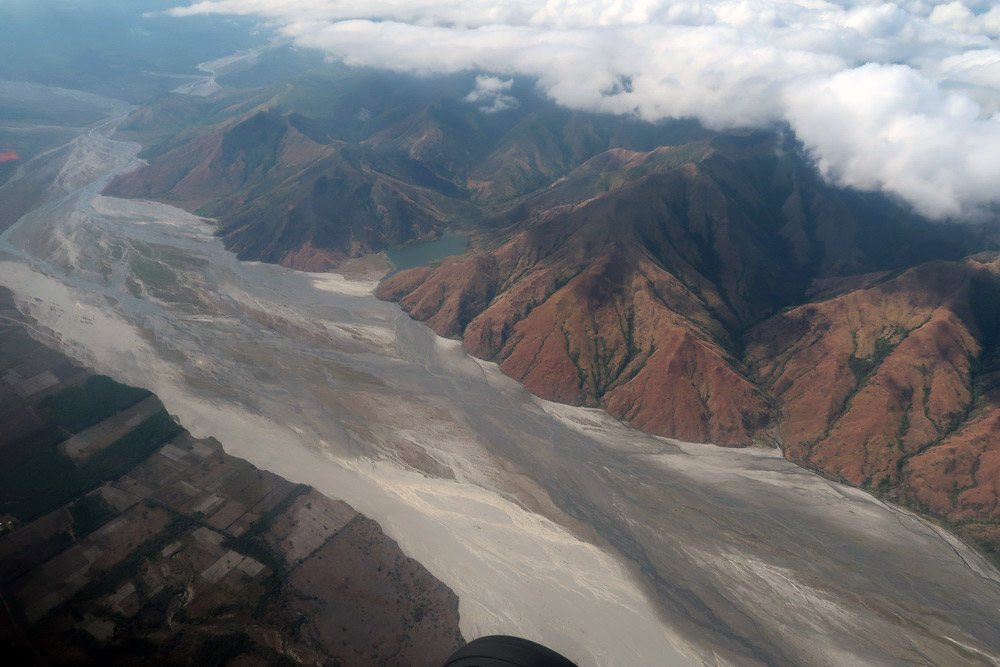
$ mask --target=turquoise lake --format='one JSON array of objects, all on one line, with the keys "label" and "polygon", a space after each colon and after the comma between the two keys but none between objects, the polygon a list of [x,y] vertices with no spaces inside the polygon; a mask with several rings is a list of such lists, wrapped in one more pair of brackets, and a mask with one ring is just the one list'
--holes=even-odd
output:
[{"label": "turquoise lake", "polygon": [[427,266],[438,260],[451,256],[463,253],[466,249],[468,244],[468,238],[465,234],[454,232],[445,232],[440,238],[433,241],[422,242],[409,245],[396,249],[387,250],[386,255],[395,267],[392,273],[416,267]]}]

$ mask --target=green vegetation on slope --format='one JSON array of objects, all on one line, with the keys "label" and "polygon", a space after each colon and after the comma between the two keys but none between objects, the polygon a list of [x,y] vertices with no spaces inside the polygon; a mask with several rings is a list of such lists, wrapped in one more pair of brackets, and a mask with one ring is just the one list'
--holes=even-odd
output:
[{"label": "green vegetation on slope", "polygon": [[859,384],[864,382],[878,367],[892,351],[895,346],[889,339],[883,338],[878,338],[875,342],[873,354],[869,357],[863,358],[852,355],[848,360],[848,365]]}]

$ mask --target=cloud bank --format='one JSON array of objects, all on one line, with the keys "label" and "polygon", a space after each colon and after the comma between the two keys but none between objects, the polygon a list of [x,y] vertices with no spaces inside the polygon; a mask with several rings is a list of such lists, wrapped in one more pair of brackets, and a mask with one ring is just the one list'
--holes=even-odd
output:
[{"label": "cloud bank", "polygon": [[502,77],[520,74],[536,77],[541,90],[558,103],[572,108],[634,115],[651,121],[671,117],[693,117],[712,128],[790,126],[827,179],[839,185],[894,194],[932,218],[976,217],[1000,202],[1000,7],[989,0],[565,0],[208,0],[170,10],[176,16],[214,13],[256,16],[301,46],[320,49],[349,63],[423,74],[484,71],[468,100],[494,112],[515,104]]}]

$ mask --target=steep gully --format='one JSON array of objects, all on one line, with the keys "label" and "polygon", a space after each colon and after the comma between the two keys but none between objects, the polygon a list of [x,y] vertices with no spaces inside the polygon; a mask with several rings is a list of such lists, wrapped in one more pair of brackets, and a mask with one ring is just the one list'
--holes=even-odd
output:
[{"label": "steep gully", "polygon": [[137,145],[110,139],[118,115],[79,136],[61,172],[78,186],[23,217],[0,237],[0,282],[14,290],[20,307],[59,339],[65,352],[98,371],[154,391],[194,434],[216,436],[230,452],[288,478],[340,497],[380,523],[401,546],[459,594],[465,636],[503,630],[548,643],[584,664],[752,664],[874,663],[910,661],[916,664],[995,663],[1000,661],[1000,576],[977,555],[940,529],[854,489],[823,479],[764,449],[732,451],[649,436],[624,427],[600,411],[566,407],[534,398],[521,386],[371,295],[375,282],[236,261],[213,236],[208,222],[166,205],[99,196],[108,178],[136,167]]}]

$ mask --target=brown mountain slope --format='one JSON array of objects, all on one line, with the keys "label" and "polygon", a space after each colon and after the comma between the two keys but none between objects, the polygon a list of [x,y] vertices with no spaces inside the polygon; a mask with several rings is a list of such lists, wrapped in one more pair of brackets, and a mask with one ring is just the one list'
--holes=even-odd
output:
[{"label": "brown mountain slope", "polygon": [[615,147],[637,150],[649,150],[659,146],[676,146],[714,135],[693,121],[675,121],[656,125],[617,117],[575,112],[548,105],[529,111],[496,115],[469,113],[470,105],[442,101],[369,137],[363,143],[385,154],[402,155],[418,161],[440,176],[453,181],[467,191],[472,200],[490,209],[547,186],[553,181],[596,155]]},{"label": "brown mountain slope", "polygon": [[851,483],[913,502],[922,508],[957,521],[995,520],[997,507],[1000,413],[994,375],[981,372],[991,364],[988,352],[993,343],[1000,267],[996,260],[927,263],[871,286],[785,312],[752,329],[747,336],[747,357],[763,385],[783,407],[780,434],[788,457],[833,474]]},{"label": "brown mountain slope", "polygon": [[963,419],[972,399],[971,385],[972,363],[981,351],[968,303],[970,279],[979,271],[975,264],[937,262],[925,264],[866,289],[860,289],[828,300],[804,305],[772,318],[748,332],[747,355],[762,383],[781,404],[784,418],[780,431],[788,456],[834,472],[856,485],[895,483],[898,461],[951,430]]},{"label": "brown mountain slope", "polygon": [[998,505],[1000,501],[1000,392],[995,385],[997,377],[992,377],[994,386],[979,399],[968,421],[936,443],[906,460],[903,469],[900,496],[925,511],[948,518],[964,536],[983,546],[996,557],[1000,555],[1000,531]]},{"label": "brown mountain slope", "polygon": [[267,261],[308,270],[324,270],[337,266],[342,260],[438,234],[459,212],[471,210],[462,202],[417,184],[426,178],[417,168],[380,156],[369,149],[342,142],[316,143],[292,126],[287,117],[274,112],[260,111],[199,135],[169,151],[141,169],[118,178],[106,190],[116,196],[154,198],[219,219],[222,239],[240,258]]},{"label": "brown mountain slope", "polygon": [[305,269],[328,269],[350,257],[436,236],[450,223],[470,225],[506,202],[543,187],[591,157],[614,146],[646,150],[714,135],[691,120],[653,124],[613,116],[571,112],[544,101],[527,82],[517,84],[521,104],[501,114],[487,114],[465,98],[475,79],[468,74],[425,80],[333,65],[262,88],[226,89],[204,99],[170,94],[133,113],[120,128],[123,136],[144,142],[148,165],[111,183],[108,194],[162,200],[219,220],[223,239],[241,258],[281,263]]},{"label": "brown mountain slope", "polygon": [[543,397],[585,405],[604,405],[613,414],[653,433],[726,444],[749,444],[773,416],[767,397],[747,379],[739,360],[738,333],[787,304],[801,300],[811,275],[864,266],[863,252],[854,244],[826,240],[846,236],[861,226],[854,212],[804,180],[803,169],[788,158],[776,158],[773,137],[752,136],[741,140],[715,140],[639,153],[617,149],[596,156],[543,192],[522,201],[492,222],[497,230],[480,255],[447,264],[435,270],[417,269],[392,276],[380,286],[379,297],[399,301],[403,309],[444,335],[462,335],[469,353],[498,362],[503,370]]},{"label": "brown mountain slope", "polygon": [[[979,232],[930,227],[817,184],[789,156],[763,156],[762,143],[711,141],[644,153],[616,150],[599,155],[544,191],[521,202],[496,219],[470,255],[437,267],[404,271],[385,280],[377,292],[445,336],[461,336],[469,353],[498,362],[501,369],[544,398],[575,404],[600,406],[636,427],[656,434],[729,445],[765,440],[781,444],[788,457],[849,482],[963,523],[963,533],[989,546],[994,538],[999,455],[991,437],[1000,425],[994,409],[999,394],[985,380],[1000,331],[1000,268],[994,259],[921,261],[932,257],[962,254],[955,244]],[[952,234],[950,243],[939,243],[942,233]]]},{"label": "brown mountain slope", "polygon": [[[734,248],[751,240],[753,224],[744,218],[732,225],[725,198],[717,182],[692,165],[623,183],[611,196],[548,209],[490,254],[445,265],[436,271],[418,270],[397,274],[380,287],[380,297],[399,300],[403,308],[445,336],[464,332],[465,347],[474,355],[497,360],[502,369],[545,398],[587,405],[604,404],[614,414],[652,432],[731,444],[747,444],[768,418],[767,399],[741,375],[727,328],[759,315],[761,305],[744,298],[734,310],[727,288],[738,292],[747,288],[734,282],[721,288],[704,274],[721,265],[717,255],[725,252],[732,259],[719,273],[733,278],[758,273],[760,285],[780,282],[771,267],[743,267]],[[704,238],[689,231],[692,225],[716,237],[716,246],[708,251],[698,244]],[[601,223],[616,216],[629,222],[620,226]],[[773,299],[769,288],[752,299]],[[690,212],[684,220],[673,212],[680,208]],[[660,193],[677,193],[678,202]]]}]

